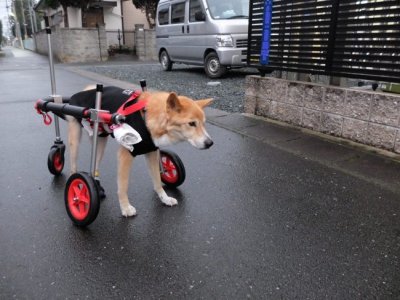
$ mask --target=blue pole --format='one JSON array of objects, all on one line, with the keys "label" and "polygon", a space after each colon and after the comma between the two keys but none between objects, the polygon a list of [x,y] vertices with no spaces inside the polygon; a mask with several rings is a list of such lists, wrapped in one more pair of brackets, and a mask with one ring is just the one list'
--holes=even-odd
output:
[{"label": "blue pole", "polygon": [[265,65],[269,64],[269,58],[270,42],[271,28],[272,16],[272,12],[273,0],[265,0],[264,5],[264,12],[263,29],[262,40],[260,56],[260,61],[261,65]]}]

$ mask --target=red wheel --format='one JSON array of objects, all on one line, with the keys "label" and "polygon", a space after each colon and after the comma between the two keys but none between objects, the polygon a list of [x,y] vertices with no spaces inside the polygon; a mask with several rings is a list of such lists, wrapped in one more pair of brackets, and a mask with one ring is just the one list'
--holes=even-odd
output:
[{"label": "red wheel", "polygon": [[47,162],[49,171],[54,175],[56,175],[56,176],[61,174],[64,167],[64,159],[65,145],[61,144],[62,145],[55,145],[51,148],[48,156],[48,160]]},{"label": "red wheel", "polygon": [[167,186],[172,187],[177,187],[183,183],[186,175],[184,166],[181,160],[178,155],[173,152],[164,150],[160,150],[160,157],[162,166],[161,179],[163,183]]},{"label": "red wheel", "polygon": [[100,206],[98,191],[95,180],[88,174],[83,172],[73,174],[68,180],[65,189],[65,202],[67,213],[75,225],[80,226],[86,226],[92,223],[96,218],[98,214]]}]

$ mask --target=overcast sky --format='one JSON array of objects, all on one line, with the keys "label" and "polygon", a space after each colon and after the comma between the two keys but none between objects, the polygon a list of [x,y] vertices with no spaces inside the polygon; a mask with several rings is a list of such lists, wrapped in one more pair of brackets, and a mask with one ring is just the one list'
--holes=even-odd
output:
[{"label": "overcast sky", "polygon": [[[8,32],[8,19],[6,5],[6,0],[0,0],[0,20],[2,21],[3,27],[3,35],[6,35]],[[9,6],[11,4],[11,0],[7,0]]]},{"label": "overcast sky", "polygon": [[[2,21],[3,25],[3,34],[6,35],[7,35],[8,31],[8,27],[9,27],[7,11],[6,7],[6,3],[10,6],[11,6],[11,0],[0,0],[0,20]],[[32,2],[36,3],[37,1],[35,0]],[[10,7],[9,12],[11,12],[11,7]],[[21,0],[16,0],[19,1]]]}]

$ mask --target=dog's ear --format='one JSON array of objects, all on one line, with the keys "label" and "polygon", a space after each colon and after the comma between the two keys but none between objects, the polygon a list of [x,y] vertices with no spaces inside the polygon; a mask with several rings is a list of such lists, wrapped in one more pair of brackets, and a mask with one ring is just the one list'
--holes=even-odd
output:
[{"label": "dog's ear", "polygon": [[174,111],[179,113],[181,111],[182,107],[182,106],[180,102],[176,93],[172,92],[171,92],[168,97],[167,102],[167,111]]},{"label": "dog's ear", "polygon": [[213,100],[213,98],[207,98],[209,99],[205,99],[194,101],[202,108],[203,108],[209,105]]}]

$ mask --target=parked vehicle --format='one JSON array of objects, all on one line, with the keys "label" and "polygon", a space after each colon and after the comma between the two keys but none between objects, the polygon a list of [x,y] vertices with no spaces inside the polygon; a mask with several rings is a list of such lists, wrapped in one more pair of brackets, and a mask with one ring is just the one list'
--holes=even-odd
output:
[{"label": "parked vehicle", "polygon": [[203,65],[206,73],[211,78],[218,78],[224,75],[228,69],[246,66],[248,27],[249,0],[232,0],[228,1],[214,0],[160,0],[157,8],[156,21],[156,38],[159,60],[163,70],[170,71],[174,63],[183,63],[197,65]]}]

